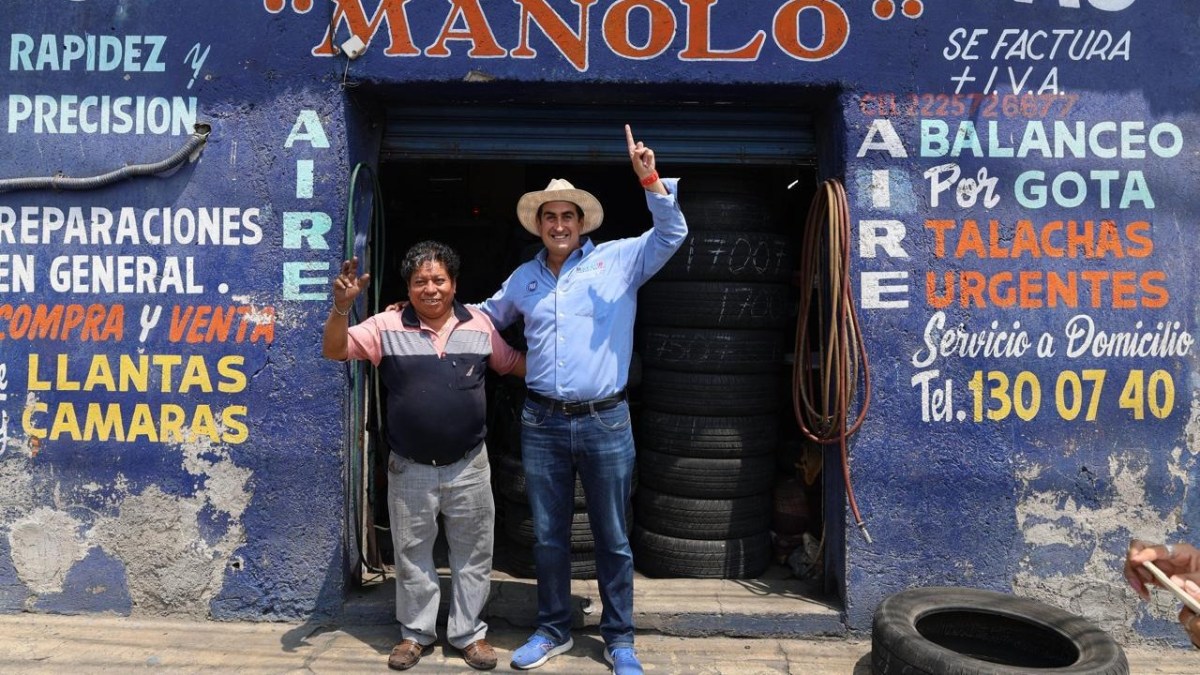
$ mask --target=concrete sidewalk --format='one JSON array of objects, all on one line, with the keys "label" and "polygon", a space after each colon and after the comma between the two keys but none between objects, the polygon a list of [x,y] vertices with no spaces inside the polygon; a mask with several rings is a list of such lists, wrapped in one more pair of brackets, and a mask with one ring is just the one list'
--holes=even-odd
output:
[{"label": "concrete sidewalk", "polygon": [[[397,637],[395,626],[371,625],[332,628],[311,625],[149,621],[108,617],[76,617],[22,614],[0,616],[0,673],[122,673],[148,671],[180,673],[387,673],[387,657]],[[765,674],[770,673],[868,673],[869,643],[840,640],[786,640],[718,638],[682,638],[651,634],[638,636],[638,648],[647,673]],[[576,633],[574,649],[533,672],[548,675],[580,675],[609,673],[603,658],[603,643],[593,629]],[[442,643],[409,673],[472,673],[455,650]],[[495,672],[515,672],[507,665],[512,652],[530,635],[528,629],[492,628],[488,638],[497,649],[500,663]]]},{"label": "concrete sidewalk", "polygon": [[[187,622],[130,619],[107,616],[18,615],[0,615],[0,673],[122,673],[151,671],[169,673],[386,673],[386,658],[396,637],[394,626],[374,624],[331,627],[307,624]],[[686,674],[722,675],[815,674],[869,675],[869,642],[847,638],[829,639],[705,638],[639,634],[638,649],[649,675]],[[1200,651],[1139,646],[1126,648],[1133,674],[1200,674]],[[548,675],[584,675],[610,672],[602,657],[603,644],[592,628],[577,633],[575,648],[533,672]],[[441,644],[410,673],[471,673],[456,651]],[[514,672],[507,667],[511,652],[528,636],[528,630],[493,626],[489,638],[498,649],[501,663],[495,672]]]}]

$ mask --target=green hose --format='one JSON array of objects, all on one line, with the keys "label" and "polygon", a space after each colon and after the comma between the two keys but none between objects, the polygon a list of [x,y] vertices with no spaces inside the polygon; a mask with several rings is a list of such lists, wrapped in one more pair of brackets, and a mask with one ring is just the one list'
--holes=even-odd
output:
[{"label": "green hose", "polygon": [[[347,509],[353,514],[355,526],[354,536],[360,564],[369,572],[380,573],[384,571],[371,565],[366,559],[363,508],[372,506],[375,502],[373,474],[368,459],[370,431],[367,410],[373,405],[377,424],[383,420],[380,386],[377,371],[362,360],[349,360],[346,364],[349,387],[346,415],[348,420],[346,444],[349,453],[348,464]],[[350,178],[345,236],[345,259],[353,258],[360,243],[363,249],[359,273],[372,273],[373,292],[367,300],[365,310],[361,314],[359,298],[352,304],[349,325],[355,324],[379,311],[385,234],[385,220],[378,180],[370,166],[359,162],[355,167]],[[370,216],[365,232],[359,232],[356,214],[356,201],[360,170],[369,173],[372,191]]]}]

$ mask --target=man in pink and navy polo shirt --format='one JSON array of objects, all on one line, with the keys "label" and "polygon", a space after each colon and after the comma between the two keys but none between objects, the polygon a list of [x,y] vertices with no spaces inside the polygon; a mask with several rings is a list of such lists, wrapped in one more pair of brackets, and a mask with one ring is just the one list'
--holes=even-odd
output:
[{"label": "man in pink and navy polo shirt", "polygon": [[389,657],[388,666],[401,671],[412,667],[434,647],[439,599],[438,577],[433,557],[438,515],[442,516],[447,537],[453,589],[446,638],[472,668],[484,670],[496,667],[495,651],[486,640],[487,625],[480,616],[489,594],[493,546],[494,505],[486,446],[486,401],[483,372],[488,366],[500,374],[525,375],[525,358],[505,342],[486,315],[454,300],[460,261],[454,250],[438,242],[420,242],[408,250],[400,269],[408,284],[408,304],[398,311],[384,311],[348,328],[350,307],[369,282],[369,275],[357,276],[357,259],[345,261],[333,285],[333,306],[324,326],[323,355],[334,360],[365,359],[377,366],[387,390],[387,441],[389,448],[388,502],[396,570],[396,616],[401,625],[401,638]]}]

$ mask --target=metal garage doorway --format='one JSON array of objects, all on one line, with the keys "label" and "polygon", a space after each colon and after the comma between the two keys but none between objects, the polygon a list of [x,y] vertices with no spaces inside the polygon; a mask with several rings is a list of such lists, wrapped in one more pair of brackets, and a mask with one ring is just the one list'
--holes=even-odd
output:
[{"label": "metal garage doorway", "polygon": [[[389,276],[410,244],[432,238],[453,246],[464,259],[457,295],[466,303],[490,297],[510,272],[539,249],[541,244],[515,221],[515,201],[524,192],[543,188],[551,178],[565,178],[596,195],[605,206],[605,225],[591,236],[599,241],[639,235],[650,226],[650,217],[625,155],[623,124],[655,150],[662,175],[680,177],[679,199],[692,231],[685,249],[641,291],[629,388],[640,464],[631,537],[640,584],[672,577],[785,578],[806,574],[805,587],[818,596],[837,595],[835,580],[812,570],[826,567],[833,546],[840,553],[841,495],[827,495],[819,453],[802,441],[791,418],[790,378],[795,318],[793,274],[804,216],[817,184],[817,137],[812,113],[788,105],[752,105],[732,100],[687,103],[563,104],[460,103],[430,106],[387,98],[378,172],[388,240],[373,279],[385,304],[406,297],[403,280]],[[507,378],[489,380],[489,442],[497,504],[496,573],[531,577],[531,530],[521,494],[519,416],[524,385]],[[383,565],[390,561],[385,503],[371,509],[366,556]],[[733,294],[742,302],[743,314],[714,320],[705,296]],[[587,521],[578,528],[578,578],[590,576]],[[367,478],[367,493],[386,495],[384,470]],[[525,346],[518,325],[505,335],[519,349]],[[796,565],[807,542],[810,564]],[[751,550],[730,562],[731,548]]]}]

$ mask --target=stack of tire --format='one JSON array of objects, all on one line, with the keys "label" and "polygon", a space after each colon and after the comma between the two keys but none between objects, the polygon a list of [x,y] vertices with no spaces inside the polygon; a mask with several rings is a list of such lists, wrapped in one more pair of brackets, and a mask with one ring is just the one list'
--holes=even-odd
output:
[{"label": "stack of tire", "polygon": [[[497,545],[504,553],[505,569],[515,576],[526,578],[537,578],[532,549],[536,539],[525,484],[525,478],[519,455],[501,454],[492,465],[496,491],[500,498],[497,509],[501,526],[496,533],[504,538]],[[578,579],[595,579],[594,544],[581,483],[576,477],[575,500],[570,537],[572,577]]]},{"label": "stack of tire", "polygon": [[[489,405],[489,447],[498,524],[496,531],[497,566],[515,576],[526,578],[536,578],[532,547],[536,542],[521,456],[521,412],[525,396],[525,386],[509,377],[497,387]],[[591,533],[582,484],[576,476],[570,541],[572,578],[590,579],[595,577],[594,540]]]},{"label": "stack of tire", "polygon": [[793,257],[789,237],[777,231],[760,187],[749,182],[709,179],[689,180],[690,185],[681,184],[681,203],[690,231],[680,250],[640,293],[637,334],[642,366],[639,413],[636,421],[639,485],[635,500],[633,543],[638,570],[651,577],[749,578],[758,576],[770,565],[772,493],[776,470],[775,453],[782,396]]}]

